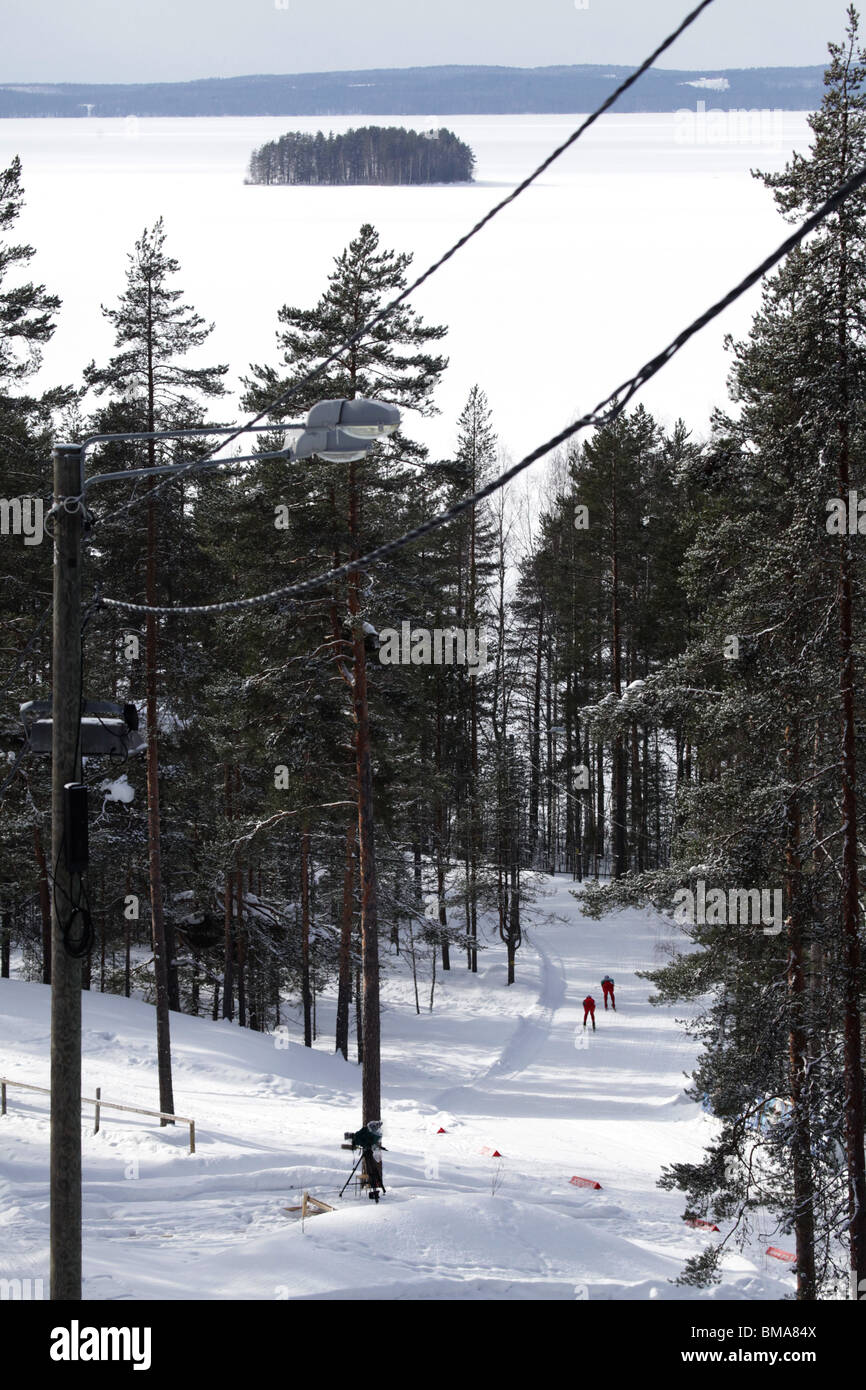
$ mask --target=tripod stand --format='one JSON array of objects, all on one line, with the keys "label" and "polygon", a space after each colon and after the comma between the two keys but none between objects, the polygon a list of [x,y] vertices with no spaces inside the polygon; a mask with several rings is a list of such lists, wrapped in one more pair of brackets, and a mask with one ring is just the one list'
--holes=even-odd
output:
[{"label": "tripod stand", "polygon": [[361,1150],[360,1155],[340,1193],[341,1198],[361,1165],[365,1164],[364,1175],[368,1178],[369,1196],[378,1203],[380,1189],[384,1194],[386,1190],[380,1176],[380,1170],[378,1162],[375,1158],[372,1148],[366,1147]]}]

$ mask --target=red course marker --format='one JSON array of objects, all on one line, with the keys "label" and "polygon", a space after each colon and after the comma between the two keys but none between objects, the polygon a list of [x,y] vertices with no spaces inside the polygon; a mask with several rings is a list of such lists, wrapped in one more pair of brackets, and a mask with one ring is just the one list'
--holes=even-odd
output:
[{"label": "red course marker", "polygon": [[569,1180],[570,1184],[580,1187],[601,1190],[601,1184],[594,1180],[574,1176]]},{"label": "red course marker", "polygon": [[448,1131],[441,1127],[437,1130],[437,1134],[444,1134]]},{"label": "red course marker", "polygon": [[790,1263],[796,1263],[796,1255],[792,1253],[783,1250],[779,1248],[770,1246],[765,1253],[774,1258]]},{"label": "red course marker", "polygon": [[688,1226],[695,1228],[707,1229],[711,1231],[719,1232],[718,1226],[707,1221],[697,1218],[683,1218]]}]

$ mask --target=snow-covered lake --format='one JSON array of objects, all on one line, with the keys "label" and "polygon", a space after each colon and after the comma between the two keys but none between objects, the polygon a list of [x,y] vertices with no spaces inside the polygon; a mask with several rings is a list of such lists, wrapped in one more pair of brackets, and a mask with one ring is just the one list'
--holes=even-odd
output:
[{"label": "snow-covered lake", "polygon": [[[809,140],[805,113],[773,113],[747,118],[698,113],[690,92],[691,114],[608,116],[418,294],[413,302],[429,321],[448,323],[450,367],[439,393],[440,417],[412,426],[440,457],[452,448],[455,419],[473,382],[489,394],[502,443],[517,457],[605,396],[784,238],[786,227],[751,168],[776,169]],[[429,117],[390,118],[418,130],[445,124],[473,146],[479,161],[475,186],[417,188],[295,189],[243,185],[251,149],[291,129],[345,129],[373,118],[254,118],[0,121],[0,165],[21,154],[27,203],[18,231],[37,247],[33,275],[64,298],[58,331],[45,356],[43,381],[78,383],[89,359],[105,360],[113,344],[99,304],[113,304],[125,281],[126,254],[143,227],[164,214],[170,251],[182,264],[178,283],[201,314],[216,324],[206,360],[229,363],[233,390],[252,362],[275,361],[274,334],[280,304],[313,305],[324,285],[333,260],[366,220],[380,229],[384,245],[415,253],[418,270],[434,259],[570,133],[581,117],[568,115]],[[684,351],[644,393],[644,403],[668,423],[680,415],[700,434],[725,395],[725,333],[743,334],[760,299],[755,290]]]}]

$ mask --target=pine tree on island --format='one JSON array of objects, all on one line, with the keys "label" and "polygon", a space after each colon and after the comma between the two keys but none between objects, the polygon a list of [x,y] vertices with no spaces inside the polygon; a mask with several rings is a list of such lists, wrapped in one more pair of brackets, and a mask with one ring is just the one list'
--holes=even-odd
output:
[{"label": "pine tree on island", "polygon": [[418,132],[395,127],[366,127],[339,134],[290,132],[254,151],[251,157],[248,182],[253,184],[304,185],[387,185],[461,183],[472,181],[476,158],[471,148],[449,130]]}]

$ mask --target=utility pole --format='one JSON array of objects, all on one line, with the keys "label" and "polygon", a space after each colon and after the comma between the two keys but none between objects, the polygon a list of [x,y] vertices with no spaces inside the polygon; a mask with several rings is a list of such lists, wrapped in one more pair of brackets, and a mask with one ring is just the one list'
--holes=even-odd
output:
[{"label": "utility pole", "polygon": [[[50,1236],[51,1300],[81,1301],[82,1229],[81,1184],[81,991],[83,954],[75,954],[85,927],[75,910],[80,895],[66,866],[65,786],[80,780],[82,668],[81,633],[81,545],[86,488],[94,483],[192,472],[190,465],[153,466],[84,478],[86,449],[94,444],[115,441],[134,442],[237,434],[237,427],[204,427],[167,431],[152,431],[92,436],[80,445],[57,445],[53,451],[54,538],[52,675],[51,1024]],[[363,896],[365,1049],[369,1043],[372,1065],[364,1070],[364,1120],[379,1119],[379,976],[374,829],[363,629],[355,645],[355,713],[359,717],[358,760]],[[283,450],[235,458],[234,464],[266,458],[308,458],[320,454],[327,461],[363,456],[376,439],[393,433],[400,423],[397,408],[370,400],[323,402],[309,413],[307,426],[283,425],[284,430],[298,430],[301,438]],[[169,1035],[166,1003],[163,1029],[158,1029],[161,1096],[167,1072]],[[359,506],[357,479],[353,464],[351,489],[353,545],[357,546]],[[350,583],[350,608],[358,614],[360,575],[355,572]],[[155,727],[156,685],[148,685],[148,729]],[[339,429],[344,406],[351,407],[350,430]],[[243,432],[273,430],[270,424],[243,426]],[[153,603],[155,569],[148,580],[148,603]],[[219,460],[206,460],[204,467],[219,467]],[[156,762],[149,759],[147,773],[156,772]],[[158,813],[158,802],[154,797],[149,806]]]},{"label": "utility pole", "polygon": [[52,867],[53,871],[51,981],[50,1252],[50,1299],[76,1301],[81,1299],[81,996],[82,958],[69,953],[66,944],[73,904],[72,877],[67,870],[64,853],[64,785],[79,780],[79,748],[81,680],[81,544],[83,503],[68,511],[63,500],[82,495],[81,450],[78,446],[58,446],[53,450],[55,521],[53,580],[52,711]]},{"label": "utility pole", "polygon": [[[367,684],[365,636],[361,614],[360,573],[354,570],[349,577],[349,607],[353,629],[353,671],[360,851],[362,968],[363,977],[362,1026],[363,1041],[362,1116],[364,1125],[381,1119],[380,1010],[379,991],[379,953],[377,909],[377,876],[373,806],[373,784]],[[353,560],[360,554],[360,495],[356,460],[351,460],[349,477],[350,505],[350,534]]]}]

